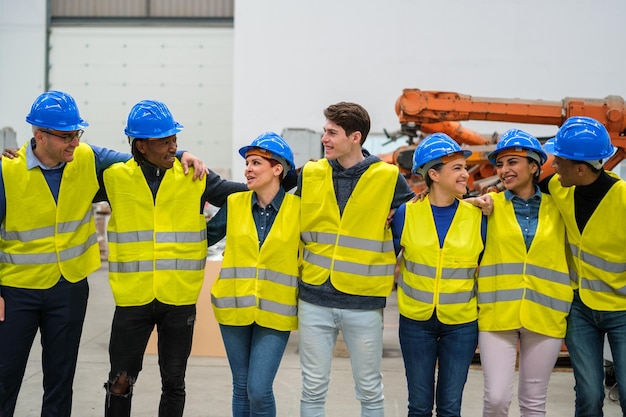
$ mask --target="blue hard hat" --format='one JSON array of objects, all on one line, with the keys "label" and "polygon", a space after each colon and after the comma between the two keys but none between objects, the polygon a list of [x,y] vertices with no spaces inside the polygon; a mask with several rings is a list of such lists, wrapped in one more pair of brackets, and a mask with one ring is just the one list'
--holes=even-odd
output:
[{"label": "blue hard hat", "polygon": [[579,161],[594,161],[596,162],[609,157],[618,149],[612,145],[610,136],[603,124],[593,118],[581,116],[575,116],[567,119],[558,131],[555,137],[546,142],[544,146],[546,152],[562,158]]},{"label": "blue hard hat", "polygon": [[279,160],[284,167],[284,175],[293,170],[295,170],[295,165],[293,153],[286,141],[279,135],[273,132],[265,132],[253,140],[250,145],[242,147],[238,150],[240,155],[245,158],[248,152],[253,149],[257,149],[263,152],[267,152],[266,158]]},{"label": "blue hard hat", "polygon": [[422,140],[414,151],[412,173],[421,175],[425,178],[427,170],[439,163],[443,163],[442,158],[457,153],[461,154],[465,159],[473,153],[469,150],[463,150],[457,142],[444,133],[435,133],[428,136]]},{"label": "blue hard hat", "polygon": [[124,132],[128,137],[140,139],[155,138],[163,138],[171,136],[183,130],[183,126],[175,121],[169,109],[164,103],[154,100],[142,100],[133,107],[128,116],[127,125]]},{"label": "blue hard hat", "polygon": [[34,126],[61,131],[69,131],[80,130],[90,125],[80,117],[79,110],[73,97],[65,92],[51,90],[40,95],[33,103],[30,112],[26,117],[26,122]]},{"label": "blue hard hat", "polygon": [[527,156],[537,161],[541,166],[547,161],[547,156],[541,146],[540,142],[533,136],[526,132],[519,129],[509,129],[501,137],[496,146],[496,149],[488,155],[488,159],[495,165],[499,153],[505,150],[509,150],[530,151]]}]

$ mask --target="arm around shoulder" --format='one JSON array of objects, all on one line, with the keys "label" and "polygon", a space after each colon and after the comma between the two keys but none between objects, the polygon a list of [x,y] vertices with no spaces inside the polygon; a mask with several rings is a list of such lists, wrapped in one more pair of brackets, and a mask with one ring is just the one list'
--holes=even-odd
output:
[{"label": "arm around shoulder", "polygon": [[246,184],[238,182],[223,179],[211,170],[206,177],[206,186],[204,196],[202,197],[216,207],[220,207],[225,204],[227,196],[236,192],[247,191],[248,189]]}]

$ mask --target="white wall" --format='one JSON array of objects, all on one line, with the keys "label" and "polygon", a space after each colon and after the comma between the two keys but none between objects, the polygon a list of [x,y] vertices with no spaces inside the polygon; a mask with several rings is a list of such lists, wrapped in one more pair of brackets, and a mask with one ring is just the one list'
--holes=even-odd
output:
[{"label": "white wall", "polygon": [[232,130],[232,98],[233,28],[163,27],[78,27],[57,27],[51,33],[50,80],[51,88],[69,92],[77,101],[82,117],[90,123],[83,138],[89,143],[129,152],[128,141],[124,133],[128,114],[134,104],[144,99],[160,100],[167,105],[176,120],[186,128],[178,135],[179,148],[191,151],[213,169],[226,176],[230,176],[230,158]]},{"label": "white wall", "polygon": [[45,90],[45,76],[48,71],[49,88],[68,92],[77,100],[82,117],[90,123],[83,138],[86,142],[123,151],[130,149],[123,131],[128,113],[134,104],[143,99],[154,99],[164,101],[185,129],[179,136],[179,146],[192,152],[203,159],[210,167],[225,176],[230,176],[231,151],[232,147],[233,29],[226,27],[90,27],[87,23],[69,27],[54,27],[50,29],[49,69],[46,69],[46,0],[0,0],[0,129],[6,126],[15,129],[19,145],[31,138],[31,128],[24,120],[35,98]]},{"label": "white wall", "polygon": [[[274,0],[236,0],[235,5],[233,172],[237,179],[243,178],[243,161],[235,150],[251,141],[258,133],[268,130],[280,131],[285,127],[301,127],[319,130],[324,123],[322,111],[329,104],[344,100],[359,102],[371,113],[373,131],[394,130],[399,127],[393,105],[404,88],[453,91],[474,96],[558,100],[568,96],[598,98],[613,94],[626,97],[626,56],[620,51],[626,40],[626,3],[622,0],[474,0],[384,0],[318,0],[312,1]],[[485,134],[497,130],[491,122],[468,122],[463,124]],[[526,127],[536,135],[552,134],[557,127]]]},{"label": "white wall", "polygon": [[0,128],[7,127],[13,128],[17,134],[17,141],[21,144],[30,133],[30,126],[26,124],[25,119],[35,98],[44,90],[45,74],[46,5],[46,0],[0,0]]}]

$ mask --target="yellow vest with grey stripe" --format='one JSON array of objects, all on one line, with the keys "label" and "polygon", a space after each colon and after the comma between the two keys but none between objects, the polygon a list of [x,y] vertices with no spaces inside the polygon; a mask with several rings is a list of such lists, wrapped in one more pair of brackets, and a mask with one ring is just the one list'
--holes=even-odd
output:
[{"label": "yellow vest with grey stripe", "polygon": [[443,248],[440,248],[438,236],[430,203],[428,196],[422,202],[406,203],[406,215],[400,244],[404,249],[400,265],[400,275],[398,285],[398,302],[399,312],[410,319],[423,321],[429,319],[435,310],[438,320],[446,324],[462,324],[477,320],[477,305],[475,291],[475,277],[479,256],[483,248],[481,233],[482,213],[479,209],[465,202],[460,201],[444,242]]},{"label": "yellow vest with grey stripe", "polygon": [[115,164],[104,172],[104,181],[112,211],[108,227],[109,251],[109,280],[117,306],[138,306],[147,304],[156,299],[169,305],[188,305],[196,303],[203,283],[207,251],[206,232],[206,220],[200,212],[200,201],[206,186],[206,181],[193,181],[191,175],[185,175],[181,163],[176,159],[173,167],[163,172],[163,177],[155,201],[141,169],[133,159],[127,162]]},{"label": "yellow vest with grey stripe", "polygon": [[504,193],[492,193],[495,208],[489,218],[486,247],[479,270],[478,282],[479,330],[486,331],[500,331],[524,328],[543,335],[558,338],[564,337],[566,329],[566,318],[569,312],[573,295],[573,291],[570,284],[566,256],[564,223],[550,195],[543,193],[538,215],[537,231],[527,252],[522,232],[515,215],[512,201],[506,200]]},{"label": "yellow vest with grey stripe", "polygon": [[78,282],[100,267],[100,253],[92,211],[92,200],[98,189],[94,152],[87,144],[80,144],[74,151],[74,160],[64,166],[57,203],[54,198],[40,168],[27,169],[26,146],[30,146],[29,140],[18,152],[18,157],[14,159],[3,158],[2,169],[6,199],[6,215],[0,231],[0,285],[13,287],[33,289],[49,289],[57,283],[61,275],[70,282]]},{"label": "yellow vest with grey stripe", "polygon": [[300,198],[291,194],[286,194],[273,224],[261,248],[259,248],[258,234],[251,211],[252,199],[252,191],[229,195],[228,202],[226,246],[220,274],[213,286],[211,292],[212,304],[216,319],[220,324],[235,326],[243,326],[255,323],[261,326],[282,331],[296,330],[297,326],[297,285],[299,273],[299,220]]},{"label": "yellow vest with grey stripe", "polygon": [[387,296],[391,293],[396,260],[390,228],[386,227],[386,222],[391,206],[398,177],[397,167],[381,161],[371,164],[358,181],[345,207],[342,215],[340,215],[333,185],[332,168],[325,158],[315,162],[309,162],[304,166],[302,176],[301,235],[304,245],[302,280],[310,285],[321,285],[329,278],[336,289],[348,294],[364,296]]},{"label": "yellow vest with grey stripe", "polygon": [[[571,253],[569,258],[570,276],[574,288],[578,288],[581,299],[585,305],[595,310],[618,311],[626,311],[626,217],[622,213],[626,205],[626,181],[620,180],[611,187],[590,218],[581,235],[576,221],[574,209],[574,187],[562,187],[556,175],[549,181],[549,190],[564,220]],[[614,173],[606,171],[609,175],[618,178]]]}]

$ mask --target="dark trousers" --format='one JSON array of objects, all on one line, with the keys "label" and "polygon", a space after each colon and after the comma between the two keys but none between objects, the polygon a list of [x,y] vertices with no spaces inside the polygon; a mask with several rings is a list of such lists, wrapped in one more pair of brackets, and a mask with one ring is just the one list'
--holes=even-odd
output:
[{"label": "dark trousers", "polygon": [[89,287],[86,278],[74,284],[62,279],[50,289],[43,290],[2,287],[2,296],[5,301],[5,321],[0,323],[0,417],[13,417],[18,396],[32,344],[38,330],[41,332],[43,380],[44,391],[41,417],[59,417],[70,416],[72,404],[72,388],[78,352],[89,292]]},{"label": "dark trousers", "polygon": [[604,381],[605,375],[603,348],[606,335],[610,346],[619,393],[619,398],[623,416],[626,416],[626,311],[606,311],[594,310],[585,305],[581,299],[579,292],[575,291],[574,298],[567,321],[567,331],[565,339],[572,365],[575,382],[575,417],[589,417],[602,416],[605,393]]},{"label": "dark trousers", "polygon": [[131,383],[135,382],[142,367],[144,353],[152,331],[156,324],[158,336],[158,351],[162,388],[162,393],[159,408],[159,417],[173,417],[182,416],[185,402],[185,375],[187,363],[191,350],[196,311],[196,305],[172,306],[155,300],[145,306],[116,307],[112,325],[109,349],[111,368],[109,375],[109,383],[114,383],[119,375],[125,373]]},{"label": "dark trousers", "polygon": [[405,366],[409,396],[408,417],[430,417],[435,403],[437,416],[443,417],[460,416],[463,390],[466,382],[470,365],[478,343],[478,326],[476,320],[468,323],[452,325],[441,323],[434,312],[428,320],[414,320],[401,315],[399,319],[399,339]]}]

